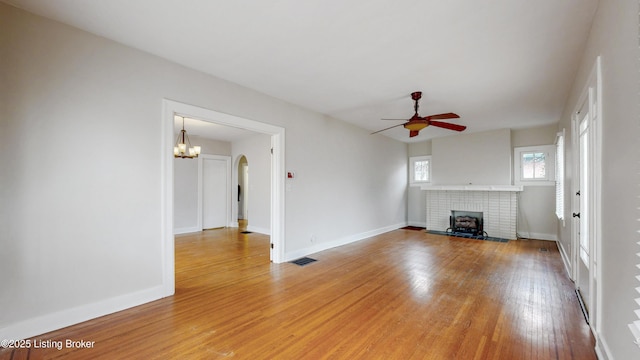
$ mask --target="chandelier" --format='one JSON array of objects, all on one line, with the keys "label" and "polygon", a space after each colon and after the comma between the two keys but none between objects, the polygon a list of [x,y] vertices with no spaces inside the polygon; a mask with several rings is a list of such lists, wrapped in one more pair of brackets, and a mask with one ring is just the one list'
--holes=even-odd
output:
[{"label": "chandelier", "polygon": [[189,138],[184,127],[184,117],[182,117],[182,129],[178,135],[176,141],[174,148],[174,158],[197,158],[201,151],[201,146],[192,146],[190,142]]}]

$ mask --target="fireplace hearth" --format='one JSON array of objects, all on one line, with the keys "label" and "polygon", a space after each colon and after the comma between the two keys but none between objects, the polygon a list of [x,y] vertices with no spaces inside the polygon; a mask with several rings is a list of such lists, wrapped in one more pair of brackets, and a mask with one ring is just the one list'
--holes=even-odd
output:
[{"label": "fireplace hearth", "polygon": [[460,234],[476,236],[484,236],[485,234],[483,227],[483,212],[451,210],[450,221],[450,227],[446,230],[456,234]]}]

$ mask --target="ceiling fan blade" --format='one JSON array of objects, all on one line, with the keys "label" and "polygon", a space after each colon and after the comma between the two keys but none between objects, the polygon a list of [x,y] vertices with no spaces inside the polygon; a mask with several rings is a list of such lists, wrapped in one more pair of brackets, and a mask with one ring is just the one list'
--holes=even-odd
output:
[{"label": "ceiling fan blade", "polygon": [[445,122],[435,121],[429,121],[430,125],[451,130],[458,131],[462,131],[466,129],[466,126],[449,123]]},{"label": "ceiling fan blade", "polygon": [[399,125],[395,125],[381,130],[379,130],[375,132],[371,133],[371,135],[379,133],[383,131],[384,131],[397,127],[404,125],[405,124],[397,124]]},{"label": "ceiling fan blade", "polygon": [[414,137],[418,135],[419,133],[419,131],[417,130],[410,130],[410,137]]},{"label": "ceiling fan blade", "polygon": [[437,119],[448,119],[459,118],[459,115],[458,115],[454,113],[442,113],[444,114],[439,114],[427,116],[424,118],[428,120]]}]

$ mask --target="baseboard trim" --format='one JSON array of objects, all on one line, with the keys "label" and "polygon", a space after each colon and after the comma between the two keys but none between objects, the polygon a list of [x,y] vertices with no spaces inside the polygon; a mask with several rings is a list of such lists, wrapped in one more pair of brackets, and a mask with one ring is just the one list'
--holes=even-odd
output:
[{"label": "baseboard trim", "polygon": [[613,359],[613,357],[609,348],[609,347],[605,341],[600,337],[598,333],[595,333],[594,335],[596,342],[595,348],[596,354],[599,360],[608,360]]},{"label": "baseboard trim", "polygon": [[161,285],[152,288],[116,297],[90,304],[82,305],[74,308],[68,309],[18,322],[0,329],[0,339],[25,339],[63,328],[140,305],[166,297],[165,294],[165,287]]},{"label": "baseboard trim", "polygon": [[258,233],[266,235],[271,235],[270,233],[270,229],[247,225],[247,226],[246,230],[249,231]]},{"label": "baseboard trim", "polygon": [[553,241],[557,241],[559,240],[557,235],[555,234],[539,233],[520,233],[519,235],[519,239],[527,239],[540,240]]},{"label": "baseboard trim", "polygon": [[285,253],[284,259],[285,262],[297,259],[315,253],[337,247],[345,245],[362,240],[407,226],[407,222],[402,222],[402,223],[391,225],[376,229],[344,237],[333,241],[321,243],[307,248]]},{"label": "baseboard trim", "polygon": [[562,260],[569,279],[574,280],[572,274],[572,268],[567,254],[561,242],[557,240],[556,244],[560,253],[561,257]]},{"label": "baseboard trim", "polygon": [[175,228],[174,231],[174,235],[178,235],[182,234],[191,233],[202,231],[202,229],[197,227],[187,227],[183,228]]},{"label": "baseboard trim", "polygon": [[407,226],[412,226],[426,228],[427,224],[426,222],[412,221],[408,221],[407,224]]}]

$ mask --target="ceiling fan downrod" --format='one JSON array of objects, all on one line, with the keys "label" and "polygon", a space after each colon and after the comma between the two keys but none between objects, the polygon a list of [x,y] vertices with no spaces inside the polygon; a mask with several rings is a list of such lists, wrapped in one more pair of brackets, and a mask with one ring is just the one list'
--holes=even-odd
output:
[{"label": "ceiling fan downrod", "polygon": [[419,100],[421,99],[421,95],[422,93],[418,91],[419,92],[415,92],[411,93],[411,96],[414,101],[414,105],[415,115],[413,116],[418,116]]}]

